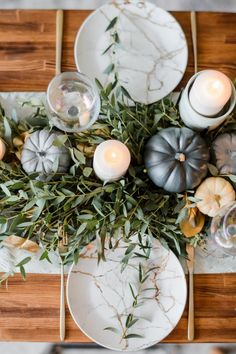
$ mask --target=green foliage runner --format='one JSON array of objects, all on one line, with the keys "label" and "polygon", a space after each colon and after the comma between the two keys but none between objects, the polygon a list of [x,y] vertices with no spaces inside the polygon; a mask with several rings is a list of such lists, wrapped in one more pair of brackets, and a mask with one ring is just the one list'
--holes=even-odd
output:
[{"label": "green foliage runner", "polygon": [[[186,256],[186,243],[196,244],[200,242],[205,232],[192,238],[185,238],[179,228],[179,223],[186,215],[186,197],[188,202],[188,207],[195,206],[194,191],[189,191],[185,194],[168,193],[154,185],[148,178],[143,162],[144,147],[149,138],[161,129],[171,126],[183,127],[177,107],[172,101],[170,97],[148,106],[134,102],[133,107],[128,107],[124,102],[131,98],[128,92],[115,81],[105,88],[97,81],[101,98],[101,111],[100,118],[91,129],[79,134],[63,134],[53,144],[64,145],[70,150],[72,165],[68,173],[50,175],[45,182],[37,179],[37,172],[29,176],[24,172],[18,159],[23,138],[27,134],[44,127],[51,129],[43,106],[36,106],[34,115],[19,122],[15,114],[7,118],[2,108],[0,114],[0,134],[7,144],[7,154],[0,164],[0,242],[10,235],[15,235],[35,241],[45,248],[41,258],[49,260],[48,252],[52,250],[62,253],[65,264],[78,261],[81,250],[93,240],[96,240],[99,260],[106,258],[106,247],[115,249],[121,237],[128,244],[123,261],[125,266],[136,250],[130,239],[131,235],[137,234],[140,250],[145,251],[143,257],[149,257],[150,246],[143,242],[143,235],[148,235],[158,239],[166,247],[170,247],[177,255]],[[126,176],[117,182],[102,183],[95,175],[92,166],[93,153],[97,145],[110,138],[119,140],[127,145],[131,153],[132,159],[131,165]],[[220,132],[235,129],[234,117],[231,117],[224,126],[208,135],[208,143]],[[210,166],[210,173],[218,174],[215,166]],[[20,268],[24,276],[24,268],[22,264]],[[235,176],[230,177],[235,181]]]}]

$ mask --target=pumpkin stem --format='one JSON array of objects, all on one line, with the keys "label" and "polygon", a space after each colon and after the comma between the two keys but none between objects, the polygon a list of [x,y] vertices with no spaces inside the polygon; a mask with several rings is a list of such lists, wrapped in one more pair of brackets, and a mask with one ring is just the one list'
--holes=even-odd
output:
[{"label": "pumpkin stem", "polygon": [[220,208],[221,205],[220,204],[221,196],[219,195],[215,195],[214,198]]},{"label": "pumpkin stem", "polygon": [[37,154],[41,157],[45,157],[46,156],[46,152],[44,151],[39,151]]},{"label": "pumpkin stem", "polygon": [[175,158],[175,159],[180,161],[181,162],[187,161],[186,160],[185,154],[181,153],[176,153]]}]

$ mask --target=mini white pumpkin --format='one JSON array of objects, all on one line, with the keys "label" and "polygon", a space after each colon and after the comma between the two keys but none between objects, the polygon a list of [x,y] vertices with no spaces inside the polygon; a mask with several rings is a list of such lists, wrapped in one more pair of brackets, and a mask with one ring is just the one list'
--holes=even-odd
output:
[{"label": "mini white pumpkin", "polygon": [[57,172],[61,173],[67,171],[70,164],[70,155],[68,149],[64,146],[60,146],[60,147],[53,145],[54,142],[60,133],[54,132],[45,129],[36,131],[29,136],[26,140],[22,151],[21,162],[22,166],[26,173],[30,174],[31,173],[37,172],[41,175],[48,175],[54,172],[53,170],[55,163],[56,159],[58,159],[58,163]]},{"label": "mini white pumpkin", "polygon": [[0,137],[0,160],[2,160],[4,156],[6,151],[6,147],[4,142]]},{"label": "mini white pumpkin", "polygon": [[231,184],[225,179],[221,177],[209,177],[201,183],[201,184],[197,189],[194,197],[200,200],[197,204],[198,209],[204,214],[214,218],[218,213],[221,208],[231,203],[235,200],[235,192]]}]

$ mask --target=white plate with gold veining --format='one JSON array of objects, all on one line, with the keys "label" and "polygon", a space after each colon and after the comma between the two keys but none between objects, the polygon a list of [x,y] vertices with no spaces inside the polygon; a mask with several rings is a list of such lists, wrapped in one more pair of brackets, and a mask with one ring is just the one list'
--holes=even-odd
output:
[{"label": "white plate with gold veining", "polygon": [[[138,0],[127,1],[121,0],[119,1],[114,1],[99,8],[88,17],[78,32],[75,43],[74,53],[77,69],[93,79],[97,77],[104,86],[114,78],[114,72],[118,73],[120,85],[124,86],[135,101],[148,104],[158,101],[174,90],[182,78],[186,68],[188,56],[188,51],[186,39],[183,30],[179,24],[171,14],[151,3]],[[120,42],[106,53],[102,54],[111,43],[111,36],[114,31],[118,33]],[[108,25],[114,17],[118,17],[116,24],[110,31],[105,32]],[[109,76],[103,72],[110,64],[114,64],[114,70]]]},{"label": "white plate with gold veining", "polygon": [[[69,273],[67,285],[67,300],[72,317],[81,330],[91,339],[101,345],[113,350],[128,351],[136,351],[154,345],[163,339],[174,329],[181,317],[186,303],[186,282],[184,273],[181,265],[173,252],[166,250],[157,240],[153,240],[149,260],[139,257],[131,258],[122,273],[121,261],[127,247],[122,241],[115,251],[107,250],[106,256],[107,262],[101,261],[98,265],[96,249],[94,244],[85,250],[77,265],[73,265]],[[131,314],[133,325],[126,326],[127,317]],[[147,279],[142,283],[139,278],[140,270],[140,264],[144,279],[148,275]],[[134,251],[143,254],[137,245]],[[138,295],[135,306],[133,298]]]}]

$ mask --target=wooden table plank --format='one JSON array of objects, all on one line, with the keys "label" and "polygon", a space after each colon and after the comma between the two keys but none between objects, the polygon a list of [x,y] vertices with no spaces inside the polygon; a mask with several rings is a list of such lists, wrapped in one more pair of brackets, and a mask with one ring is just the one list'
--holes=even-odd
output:
[{"label": "wooden table plank", "polygon": [[[26,283],[22,280],[20,274],[10,279],[8,290],[3,287],[0,290],[0,340],[5,341],[42,341],[55,342],[59,341],[59,309],[60,287],[60,277],[57,275],[28,274]],[[205,274],[205,275],[195,275],[195,323],[196,333],[195,342],[236,342],[236,274]],[[89,342],[89,339],[76,327],[67,308],[66,315],[66,342]],[[165,342],[171,342],[180,343],[187,342],[187,311],[185,310],[183,316],[175,330],[166,338]]]},{"label": "wooden table plank", "polygon": [[[45,91],[49,82],[54,75],[55,71],[55,28],[56,12],[52,10],[22,10],[12,11],[0,10],[0,91]],[[199,70],[210,68],[221,70],[233,79],[236,75],[236,52],[235,48],[236,40],[236,33],[235,28],[236,18],[236,14],[224,13],[197,13],[198,33]],[[63,52],[62,67],[63,71],[71,71],[76,70],[74,62],[73,50],[75,37],[79,28],[91,11],[76,11],[71,10],[65,11],[64,20],[64,27]],[[189,61],[185,76],[180,85],[182,87],[193,73],[193,62],[190,27],[190,16],[188,12],[177,12],[173,14],[182,26],[186,35],[189,46]]]}]

